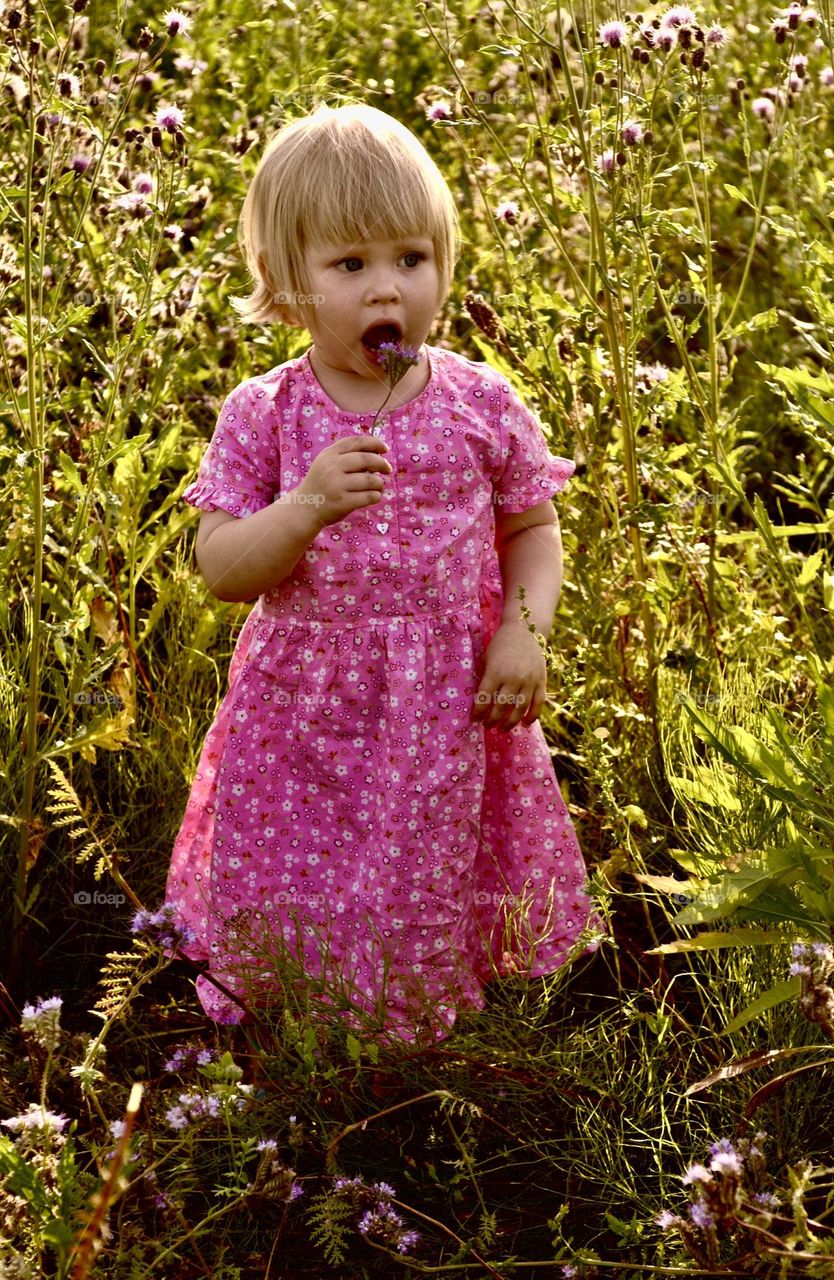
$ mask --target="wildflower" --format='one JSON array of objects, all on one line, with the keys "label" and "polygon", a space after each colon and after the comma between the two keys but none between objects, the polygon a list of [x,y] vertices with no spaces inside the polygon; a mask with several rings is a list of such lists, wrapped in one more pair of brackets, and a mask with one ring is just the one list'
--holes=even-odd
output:
[{"label": "wildflower", "polygon": [[674,1226],[680,1222],[680,1218],[676,1215],[667,1210],[663,1210],[655,1217],[655,1222],[661,1229],[666,1230]]},{"label": "wildflower", "polygon": [[153,180],[150,174],[144,173],[137,175],[133,182],[133,190],[142,194],[149,194],[153,189]]},{"label": "wildflower", "polygon": [[441,101],[437,101],[429,106],[426,111],[426,118],[433,122],[441,120],[453,119],[453,114],[450,106],[447,102]]},{"label": "wildflower", "polygon": [[712,1176],[705,1166],[696,1163],[691,1165],[681,1179],[684,1185],[690,1185],[697,1182],[701,1182],[706,1183],[712,1181]]},{"label": "wildflower", "polygon": [[163,228],[163,237],[177,243],[182,238],[183,234],[182,228],[174,224],[170,224]]},{"label": "wildflower", "polygon": [[357,1224],[357,1229],[361,1234],[380,1237],[384,1243],[394,1246],[399,1252],[403,1252],[420,1237],[415,1231],[405,1233],[403,1220],[389,1204],[384,1203],[366,1211]]},{"label": "wildflower", "polygon": [[196,1065],[207,1065],[216,1060],[217,1051],[211,1048],[203,1047],[197,1044],[186,1044],[177,1047],[172,1055],[163,1065],[163,1070],[167,1072],[179,1072],[184,1068]]},{"label": "wildflower", "polygon": [[725,44],[727,36],[725,29],[719,25],[714,25],[707,30],[705,38],[706,44],[720,47]]},{"label": "wildflower", "polygon": [[598,35],[599,43],[610,48],[618,48],[622,46],[626,40],[627,34],[625,24],[619,21],[610,21],[605,23],[599,28]]},{"label": "wildflower", "polygon": [[788,23],[786,19],[778,17],[771,23],[771,31],[774,36],[777,43],[784,43],[786,39],[788,30]]},{"label": "wildflower", "polygon": [[0,1121],[2,1125],[17,1133],[35,1129],[60,1134],[69,1122],[67,1117],[49,1111],[37,1104],[31,1104],[26,1113]]},{"label": "wildflower", "polygon": [[505,340],[505,334],[500,319],[495,311],[481,294],[467,292],[464,298],[464,306],[472,321],[493,341],[499,344],[503,344]]},{"label": "wildflower", "polygon": [[91,157],[79,153],[75,155],[70,163],[70,168],[75,172],[80,174],[86,171],[92,163]]},{"label": "wildflower", "polygon": [[80,81],[77,76],[69,73],[62,73],[57,76],[57,81],[59,92],[62,97],[76,99],[80,96]]},{"label": "wildflower", "polygon": [[736,1151],[718,1151],[713,1157],[710,1163],[710,1169],[715,1172],[719,1172],[723,1174],[728,1173],[740,1176],[743,1168],[741,1159]]},{"label": "wildflower", "polygon": [[774,104],[769,98],[763,97],[758,97],[751,102],[751,109],[755,115],[764,120],[769,121],[773,120],[775,112],[775,108]]},{"label": "wildflower", "polygon": [[273,1153],[277,1151],[277,1142],[273,1139],[262,1139],[257,1144],[256,1149],[261,1152],[265,1151]]},{"label": "wildflower", "polygon": [[606,149],[596,158],[596,166],[601,172],[608,173],[612,172],[615,168],[616,160],[615,152],[611,149]]},{"label": "wildflower", "polygon": [[798,961],[791,962],[789,969],[790,976],[811,976],[812,972],[811,967]]},{"label": "wildflower", "polygon": [[683,5],[679,5],[671,8],[665,14],[661,15],[661,27],[672,28],[676,28],[685,25],[694,26],[697,21],[696,16],[692,9]]},{"label": "wildflower", "polygon": [[177,129],[181,129],[184,121],[184,113],[179,107],[167,105],[169,106],[162,106],[157,110],[155,118],[156,125],[160,128],[164,128],[170,133],[174,133]]},{"label": "wildflower", "polygon": [[177,9],[170,9],[162,17],[162,22],[166,27],[167,31],[170,36],[174,36],[178,34],[186,36],[190,33],[190,27],[191,21],[190,17],[183,12]]},{"label": "wildflower", "polygon": [[639,122],[630,120],[624,123],[622,129],[622,134],[623,140],[626,145],[635,145],[640,142],[643,136],[643,127]]},{"label": "wildflower", "polygon": [[796,73],[792,72],[789,77],[788,82],[788,86],[791,93],[798,94],[802,92],[805,86],[805,82],[804,78]]},{"label": "wildflower", "polygon": [[797,0],[793,0],[785,11],[789,28],[794,31],[798,27],[800,19],[802,15],[803,7]]},{"label": "wildflower", "polygon": [[117,1142],[123,1137],[127,1123],[122,1119],[118,1119],[111,1122],[109,1127],[112,1136]]},{"label": "wildflower", "polygon": [[648,365],[638,363],[635,368],[635,386],[638,391],[649,392],[653,385],[666,381],[670,375],[667,367],[659,363]]},{"label": "wildflower", "polygon": [[[175,920],[176,904],[165,903],[155,914],[141,908],[135,913],[131,926],[131,933],[141,936],[165,949],[173,950],[194,941],[195,933],[189,926],[178,924]],[[141,200],[139,193],[133,193],[135,198]],[[133,198],[128,195],[124,200]]]},{"label": "wildflower", "polygon": [[699,1203],[695,1203],[690,1206],[690,1216],[695,1225],[705,1230],[715,1226],[715,1220],[712,1214],[707,1210],[705,1206]]},{"label": "wildflower", "polygon": [[62,998],[58,996],[39,1001],[35,1006],[25,1004],[21,1018],[21,1029],[24,1033],[31,1034],[41,1046],[51,1052],[57,1048],[59,1039]]},{"label": "wildflower", "polygon": [[514,225],[519,213],[519,207],[517,203],[513,201],[504,201],[496,208],[495,215],[498,220],[502,220]]},{"label": "wildflower", "polygon": [[382,342],[374,351],[374,361],[383,366],[391,391],[405,375],[410,367],[418,365],[421,358],[419,350],[409,347],[402,343],[390,342]]},{"label": "wildflower", "polygon": [[807,69],[808,60],[805,55],[796,55],[791,60],[791,68],[798,76],[804,76]]},{"label": "wildflower", "polygon": [[177,1129],[185,1128],[190,1123],[205,1117],[216,1118],[219,1107],[219,1100],[215,1094],[204,1095],[197,1091],[180,1093],[177,1105],[169,1109],[166,1113],[166,1118],[171,1127]]}]

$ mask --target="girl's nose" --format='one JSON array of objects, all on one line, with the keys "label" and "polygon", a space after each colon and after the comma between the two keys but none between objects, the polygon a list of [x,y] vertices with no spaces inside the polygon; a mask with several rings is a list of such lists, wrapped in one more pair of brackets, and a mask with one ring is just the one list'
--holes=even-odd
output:
[{"label": "girl's nose", "polygon": [[398,300],[400,295],[398,286],[395,280],[387,272],[381,272],[368,284],[368,300],[372,302],[386,302]]}]

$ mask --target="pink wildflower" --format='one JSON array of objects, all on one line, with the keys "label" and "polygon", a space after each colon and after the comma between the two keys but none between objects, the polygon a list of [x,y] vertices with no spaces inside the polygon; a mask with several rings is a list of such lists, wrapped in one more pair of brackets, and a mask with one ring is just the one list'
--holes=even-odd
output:
[{"label": "pink wildflower", "polygon": [[166,27],[168,35],[173,36],[178,34],[186,36],[190,33],[190,27],[191,21],[190,17],[183,12],[177,9],[170,9],[162,17],[162,22]]},{"label": "pink wildflower", "polygon": [[622,135],[624,143],[628,145],[635,145],[640,142],[643,136],[643,127],[639,122],[630,120],[624,123],[622,129]]},{"label": "pink wildflower", "polygon": [[161,106],[157,111],[155,119],[157,125],[161,128],[165,128],[171,133],[181,128],[184,120],[184,114],[182,110],[175,106],[166,105],[168,106]]},{"label": "pink wildflower", "polygon": [[426,112],[427,119],[433,122],[440,120],[452,119],[452,111],[448,103],[441,100],[430,105]]},{"label": "pink wildflower", "polygon": [[769,98],[763,97],[758,97],[751,102],[751,109],[755,115],[764,120],[772,121],[775,113],[775,108],[774,104]]},{"label": "pink wildflower", "polygon": [[498,205],[495,214],[496,218],[511,224],[515,223],[519,213],[519,207],[517,203],[513,201],[505,201]]},{"label": "pink wildflower", "polygon": [[611,149],[607,149],[600,154],[596,160],[596,166],[601,172],[608,173],[612,172],[615,168],[616,160],[615,152]]},{"label": "pink wildflower", "polygon": [[617,21],[610,21],[601,25],[598,32],[598,37],[600,44],[615,49],[620,47],[625,43],[627,36],[627,31],[624,23]]}]

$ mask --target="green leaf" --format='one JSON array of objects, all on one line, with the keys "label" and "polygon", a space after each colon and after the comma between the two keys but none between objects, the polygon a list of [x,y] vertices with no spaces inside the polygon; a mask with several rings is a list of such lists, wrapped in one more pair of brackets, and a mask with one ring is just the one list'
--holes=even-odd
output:
[{"label": "green leaf", "polygon": [[685,798],[694,802],[722,808],[728,811],[740,811],[741,803],[738,797],[722,779],[711,769],[705,766],[698,766],[696,770],[698,778],[686,778],[679,776],[670,776],[669,780],[674,790]]},{"label": "green leaf", "polygon": [[64,475],[78,495],[83,497],[85,493],[84,485],[77,467],[74,461],[65,453],[60,451],[58,455],[58,462]]},{"label": "green leaf", "polygon": [[354,1063],[359,1064],[361,1057],[361,1045],[358,1039],[351,1034],[347,1035],[346,1046],[351,1059]]},{"label": "green leaf", "polygon": [[729,183],[724,183],[724,189],[730,196],[752,208],[756,207],[750,199],[742,193],[738,187]]},{"label": "green leaf", "polygon": [[732,1019],[726,1025],[719,1033],[723,1035],[731,1034],[754,1019],[760,1014],[777,1005],[798,997],[801,991],[801,980],[799,976],[795,976],[774,986],[760,996]]},{"label": "green leaf", "polygon": [[691,939],[679,939],[671,943],[663,944],[645,953],[648,954],[674,954],[683,952],[719,949],[753,945],[767,945],[785,943],[790,940],[782,929],[761,930],[752,928],[702,933]]},{"label": "green leaf", "polygon": [[822,562],[825,550],[821,549],[809,556],[804,563],[797,579],[797,587],[800,591],[804,591],[813,581]]}]

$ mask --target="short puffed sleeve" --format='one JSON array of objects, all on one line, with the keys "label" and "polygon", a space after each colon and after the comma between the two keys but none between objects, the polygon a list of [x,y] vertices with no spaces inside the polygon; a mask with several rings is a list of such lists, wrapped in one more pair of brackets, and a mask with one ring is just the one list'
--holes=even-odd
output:
[{"label": "short puffed sleeve", "polygon": [[182,498],[190,504],[208,512],[220,508],[237,517],[246,517],[270,505],[280,491],[280,470],[278,416],[275,411],[273,394],[254,378],[239,384],[227,397],[220,411],[213,435],[199,467],[197,478],[183,491]]},{"label": "short puffed sleeve", "polygon": [[499,387],[500,402],[499,421],[502,467],[493,484],[495,505],[504,513],[513,514],[522,512],[541,503],[563,488],[575,470],[575,462],[550,453],[539,419],[523,402],[509,383],[503,381]]}]

